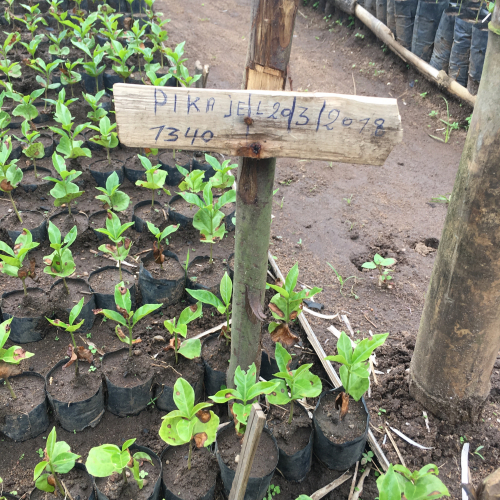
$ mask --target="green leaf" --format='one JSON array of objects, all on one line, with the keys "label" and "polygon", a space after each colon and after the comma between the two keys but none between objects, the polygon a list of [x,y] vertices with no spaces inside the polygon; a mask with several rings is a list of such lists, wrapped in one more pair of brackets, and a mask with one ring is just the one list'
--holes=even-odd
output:
[{"label": "green leaf", "polygon": [[402,492],[400,489],[396,473],[391,463],[388,469],[387,473],[380,476],[377,480],[377,486],[379,493],[379,500],[401,500],[401,496]]},{"label": "green leaf", "polygon": [[272,288],[285,298],[288,299],[289,297],[289,293],[283,288],[276,285],[271,284],[267,283],[266,286],[266,288]]},{"label": "green leaf", "polygon": [[365,262],[367,263],[363,263],[361,267],[363,268],[370,269],[376,269],[376,264],[373,262]]},{"label": "green leaf", "polygon": [[134,313],[132,322],[134,327],[138,321],[139,321],[146,316],[160,308],[163,304],[146,304],[142,306]]},{"label": "green leaf", "polygon": [[177,428],[178,423],[182,421],[184,417],[178,416],[171,416],[172,412],[170,414],[166,415],[163,419],[159,432],[160,437],[164,441],[169,445],[174,446],[178,446],[189,442],[189,440],[183,440],[178,433]]},{"label": "green leaf", "polygon": [[55,488],[53,486],[49,485],[47,479],[48,481],[49,474],[44,474],[37,479],[35,483],[35,487],[41,491],[45,491],[50,493],[54,492]]},{"label": "green leaf", "polygon": [[40,475],[41,475],[48,463],[47,461],[42,461],[35,466],[34,473],[34,480],[35,482]]},{"label": "green leaf", "polygon": [[279,385],[280,381],[276,380],[275,381],[259,382],[250,387],[246,395],[246,399],[243,401],[251,401],[259,395],[264,394],[269,394],[275,390],[278,385]]},{"label": "green leaf", "polygon": [[216,403],[223,404],[228,402],[232,399],[242,399],[242,395],[235,389],[228,388],[219,391],[214,395],[208,397]]},{"label": "green leaf", "polygon": [[282,372],[288,372],[289,366],[290,361],[291,363],[291,356],[285,348],[277,341],[275,349],[275,356],[276,362],[281,373]]},{"label": "green leaf", "polygon": [[182,325],[186,325],[192,321],[202,316],[202,306],[201,302],[197,302],[195,311],[193,311],[190,306],[186,307],[181,313],[179,317],[178,323]]},{"label": "green leaf", "polygon": [[332,356],[327,356],[325,359],[325,360],[337,362],[342,364],[347,365],[348,364],[346,359],[341,355],[336,355]]},{"label": "green leaf", "polygon": [[124,442],[121,449],[122,452],[126,450],[135,443],[136,439],[137,438],[132,438],[134,439],[130,439]]},{"label": "green leaf", "polygon": [[220,284],[220,291],[222,299],[227,308],[231,302],[232,294],[232,282],[227,272],[225,272]]},{"label": "green leaf", "polygon": [[198,301],[207,304],[211,305],[217,308],[221,307],[225,308],[222,302],[211,292],[207,290],[195,290],[185,289],[189,294]]},{"label": "green leaf", "polygon": [[[359,401],[364,394],[365,394],[369,387],[369,378],[361,378],[351,372],[349,379],[349,388],[343,387],[346,391],[355,401]],[[345,368],[344,366],[341,368]]]},{"label": "green leaf", "polygon": [[57,436],[55,427],[54,426],[52,430],[49,434],[47,438],[46,448],[49,459],[52,459],[54,456],[54,452]]},{"label": "green leaf", "polygon": [[124,326],[127,324],[125,319],[121,314],[116,311],[112,310],[102,309],[102,314],[108,319],[110,319]]},{"label": "green leaf", "polygon": [[320,378],[309,371],[309,369],[306,369],[295,375],[292,385],[292,391],[291,391],[293,399],[300,399],[306,397],[312,398],[320,395],[322,390],[322,384]]},{"label": "green leaf", "polygon": [[376,348],[383,345],[389,334],[388,332],[383,334],[376,334],[369,338],[363,340],[357,345],[352,354],[352,358],[351,363],[356,363],[367,360]]},{"label": "green leaf", "polygon": [[72,309],[69,316],[69,324],[72,325],[81,312],[84,302],[84,297],[82,297],[78,304],[75,305]]},{"label": "green leaf", "polygon": [[11,317],[11,318],[7,320],[2,322],[0,325],[0,349],[3,348],[3,347],[7,340],[9,336],[10,332],[7,327],[10,326],[11,323],[13,319],[13,317]]},{"label": "green leaf", "polygon": [[450,496],[448,490],[439,478],[432,474],[427,474],[417,480],[414,486],[410,481],[405,484],[404,492],[407,500],[413,500],[436,499],[445,496]]},{"label": "green leaf", "polygon": [[299,272],[298,264],[296,263],[290,270],[286,278],[285,283],[285,288],[290,295],[293,291],[297,283]]},{"label": "green leaf", "polygon": [[195,396],[194,391],[190,384],[184,379],[181,377],[179,377],[174,385],[173,392],[173,396],[174,402],[181,413],[183,417],[189,418],[192,416],[191,412],[194,406]]},{"label": "green leaf", "polygon": [[273,382],[278,382],[278,386],[270,393],[267,396],[268,401],[272,404],[281,405],[289,403],[291,399],[288,395],[288,389],[286,384],[284,380],[275,381]]},{"label": "green leaf", "polygon": [[345,333],[346,332],[341,332],[340,338],[337,343],[337,349],[339,354],[344,357],[348,364],[352,364],[352,347],[351,342],[349,338]]},{"label": "green leaf", "polygon": [[116,472],[120,472],[124,468],[119,466],[121,465],[120,460],[121,455],[120,450],[117,446],[109,444],[104,444],[90,449],[85,465],[89,474],[95,477],[107,477]]},{"label": "green leaf", "polygon": [[55,472],[63,474],[68,472],[73,469],[76,461],[80,456],[70,452],[65,452],[58,454],[56,458],[51,460],[54,467]]},{"label": "green leaf", "polygon": [[[129,315],[131,314],[131,306],[132,308],[131,299],[131,295],[129,289],[125,287],[124,281],[123,281],[115,286],[114,296],[115,304],[119,307],[126,310]],[[125,294],[122,295],[120,289],[124,288],[126,289]]]},{"label": "green leaf", "polygon": [[188,359],[193,359],[201,356],[201,343],[200,339],[188,339],[182,343],[180,349],[179,347],[178,353]]}]

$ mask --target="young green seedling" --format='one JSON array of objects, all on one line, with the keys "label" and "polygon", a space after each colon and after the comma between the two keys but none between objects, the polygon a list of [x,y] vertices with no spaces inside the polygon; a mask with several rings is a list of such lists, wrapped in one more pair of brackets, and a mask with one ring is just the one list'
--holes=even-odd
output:
[{"label": "young green seedling", "polygon": [[44,147],[42,143],[37,141],[40,137],[41,134],[35,130],[31,132],[31,122],[24,120],[21,126],[21,130],[25,139],[13,136],[18,140],[26,145],[23,149],[23,153],[32,160],[33,164],[35,178],[39,179],[38,178],[38,174],[36,168],[36,160],[44,157],[45,153]]},{"label": "young green seedling", "polygon": [[369,338],[363,340],[353,349],[351,341],[345,332],[341,332],[337,345],[338,354],[334,356],[327,356],[325,359],[329,361],[334,361],[341,364],[339,372],[343,387],[344,392],[339,393],[336,399],[336,409],[341,408],[340,417],[340,421],[344,418],[348,411],[349,407],[349,395],[356,401],[359,401],[369,387],[369,382],[368,359],[376,348],[383,345],[389,334],[376,334]]},{"label": "young green seedling", "polygon": [[[161,63],[153,63],[154,54],[157,50],[157,47],[149,48],[151,47],[139,47],[138,49],[142,55],[145,61],[144,70],[150,83],[154,86],[152,78],[158,79],[156,73],[161,67]],[[152,72],[154,75],[147,75],[148,72]],[[169,78],[172,76],[168,73],[167,77]]]},{"label": "young green seedling", "polygon": [[69,345],[68,354],[70,356],[70,360],[61,368],[65,369],[75,362],[75,376],[79,376],[79,367],[78,360],[83,360],[92,363],[93,361],[93,356],[90,350],[76,344],[74,333],[81,327],[85,320],[83,319],[75,325],[75,322],[80,314],[84,304],[84,297],[82,297],[78,304],[75,305],[70,312],[69,317],[69,323],[65,323],[58,319],[54,320],[45,317],[52,325],[63,329],[71,335],[72,345]]},{"label": "young green seedling", "polygon": [[60,77],[62,85],[66,86],[70,84],[72,98],[74,96],[74,92],[73,85],[81,81],[82,77],[80,73],[74,69],[83,63],[83,59],[80,58],[73,62],[69,60],[66,61],[63,66],[60,67],[61,77]]},{"label": "young green seedling", "polygon": [[230,160],[226,160],[221,164],[215,157],[205,154],[205,159],[212,167],[216,172],[214,176],[210,180],[210,181],[214,188],[225,189],[229,188],[234,184],[235,180],[234,176],[229,173],[233,168],[237,168],[237,165],[235,164],[230,165]]},{"label": "young green seedling", "polygon": [[7,6],[5,10],[4,16],[10,26],[12,18],[14,18],[14,10],[13,5],[16,0],[6,0]]},{"label": "young green seedling", "polygon": [[117,133],[113,131],[117,126],[117,123],[111,124],[108,116],[105,116],[100,119],[99,124],[99,128],[94,125],[89,125],[88,128],[96,131],[100,133],[90,138],[91,141],[102,146],[106,149],[107,154],[108,164],[111,165],[110,150],[117,147],[119,143]]},{"label": "young green seedling", "polygon": [[289,329],[290,322],[295,320],[302,311],[302,301],[308,297],[310,298],[323,290],[316,287],[310,290],[302,290],[296,293],[294,289],[297,283],[299,270],[297,262],[291,269],[286,277],[284,286],[281,284],[267,284],[265,288],[271,288],[277,292],[272,298],[269,304],[270,309],[273,317],[280,322],[271,322],[268,327],[269,332],[273,341],[276,342],[280,341],[289,346],[294,344],[299,339]]},{"label": "young green seedling", "polygon": [[215,440],[218,424],[219,426],[219,417],[210,410],[205,409],[211,407],[212,403],[200,403],[195,405],[195,394],[193,389],[189,383],[181,377],[174,383],[173,398],[174,402],[178,409],[171,412],[162,418],[163,420],[159,432],[161,439],[171,446],[177,446],[188,444],[189,449],[187,463],[188,470],[191,470],[191,464],[193,444],[198,448],[207,447],[211,445]]},{"label": "young green seedling", "polygon": [[11,121],[11,115],[6,111],[1,109],[3,107],[5,96],[5,90],[0,93],[0,141],[3,141],[5,137],[9,131],[8,127]]},{"label": "young green seedling", "polygon": [[120,187],[119,178],[117,172],[113,172],[106,180],[106,188],[98,187],[95,188],[105,194],[95,196],[95,198],[104,204],[104,208],[118,212],[124,211],[128,208],[130,201],[130,197],[125,193],[117,189]]},{"label": "young green seedling", "polygon": [[116,63],[112,68],[118,75],[122,77],[123,80],[126,84],[126,81],[134,71],[135,67],[133,65],[130,69],[127,64],[127,60],[136,52],[132,49],[127,47],[123,47],[121,43],[115,40],[112,40],[111,43],[114,55],[108,55],[107,57]]},{"label": "young green seedling", "polygon": [[72,182],[83,173],[80,171],[72,170],[68,172],[66,168],[66,163],[64,159],[56,153],[54,151],[52,158],[53,166],[60,176],[61,179],[54,178],[49,176],[44,178],[44,180],[49,180],[55,183],[55,185],[50,191],[51,196],[54,198],[54,206],[58,207],[64,204],[66,204],[68,208],[68,213],[71,217],[71,202],[82,195],[85,191],[80,191],[78,185]]},{"label": "young green seedling", "polygon": [[32,59],[35,59],[35,55],[37,50],[40,43],[43,39],[43,35],[38,35],[28,43],[22,42],[23,41],[20,42],[25,48],[30,55]]},{"label": "young green seedling", "polygon": [[[146,304],[142,306],[134,312],[131,309],[132,305],[130,296],[130,292],[125,286],[123,281],[115,286],[114,297],[117,311],[105,309],[99,309],[93,310],[94,314],[103,314],[106,318],[118,323],[114,329],[120,341],[129,345],[129,360],[132,356],[132,345],[141,341],[140,339],[133,339],[133,328],[141,319],[160,308],[162,304]],[[122,331],[122,326],[128,328],[128,338]]]},{"label": "young green seedling", "polygon": [[154,48],[160,52],[160,60],[161,68],[165,67],[164,66],[164,55],[167,49],[165,43],[168,39],[168,35],[167,31],[163,30],[159,24],[151,23],[151,33],[146,36],[150,39],[154,46]]},{"label": "young green seedling", "polygon": [[52,254],[43,258],[45,264],[44,273],[54,277],[62,278],[67,293],[69,296],[69,290],[65,278],[73,274],[76,268],[71,250],[69,248],[75,240],[77,236],[77,226],[75,225],[66,235],[61,242],[61,234],[59,228],[49,220],[48,225],[48,234],[50,242],[50,247],[54,250]]},{"label": "young green seedling", "polygon": [[70,451],[70,447],[66,442],[62,441],[57,442],[56,428],[54,427],[47,438],[43,461],[37,464],[34,470],[34,479],[36,488],[49,493],[54,493],[56,486],[63,498],[66,498],[65,488],[59,474],[64,474],[69,472],[74,468],[76,460],[81,457],[75,454]]},{"label": "young green seedling", "polygon": [[3,43],[4,44],[0,44],[0,52],[1,58],[4,62],[4,63],[8,61],[8,54],[21,39],[21,33],[14,31],[16,32],[9,33]]},{"label": "young green seedling", "polygon": [[400,500],[403,498],[407,500],[416,500],[437,499],[450,496],[448,490],[441,480],[436,476],[440,473],[438,467],[433,464],[426,465],[419,470],[412,473],[404,466],[391,464],[386,473],[379,476],[376,482],[379,493],[380,500]]},{"label": "young green seedling", "polygon": [[25,281],[28,276],[33,280],[35,277],[35,268],[36,264],[34,258],[29,261],[29,266],[24,266],[24,261],[29,251],[39,246],[39,243],[33,242],[31,233],[28,229],[24,229],[17,238],[13,250],[7,245],[0,240],[0,251],[7,255],[0,254],[0,272],[10,276],[19,278],[22,282],[24,293],[27,297],[27,290]]},{"label": "young green seedling", "polygon": [[193,170],[190,172],[186,169],[179,165],[175,165],[177,169],[184,177],[183,181],[178,186],[181,191],[187,191],[195,194],[203,190],[207,184],[204,180],[205,172],[201,170]]},{"label": "young green seedling", "polygon": [[37,89],[28,95],[23,95],[16,92],[12,92],[10,91],[6,93],[6,96],[13,99],[15,101],[20,103],[12,112],[12,116],[22,116],[26,120],[31,121],[37,117],[39,113],[33,102],[44,93],[44,89]]},{"label": "young green seedling", "polygon": [[34,354],[26,351],[19,346],[12,346],[6,350],[3,347],[8,339],[10,332],[10,325],[13,319],[12,317],[0,324],[0,376],[4,381],[13,399],[18,399],[8,379],[12,376],[21,374],[22,372],[19,366],[21,360],[34,356]]},{"label": "young green seedling", "polygon": [[356,279],[356,277],[354,276],[350,276],[346,278],[343,278],[341,274],[328,262],[327,261],[328,266],[333,270],[340,285],[340,292],[342,296],[343,294],[343,288],[349,279]]},{"label": "young green seedling", "polygon": [[213,264],[212,249],[217,240],[223,238],[226,232],[224,223],[221,224],[225,214],[219,210],[225,205],[236,201],[236,193],[233,189],[226,192],[214,203],[211,184],[207,183],[203,190],[203,200],[196,194],[185,192],[178,193],[189,203],[197,205],[199,209],[194,216],[193,221],[193,226],[200,231],[201,237],[201,242],[210,244],[210,264]]},{"label": "young green seedling", "polygon": [[109,209],[106,220],[106,229],[100,228],[95,230],[106,235],[115,244],[104,244],[99,247],[99,251],[110,254],[118,263],[120,281],[123,281],[122,273],[121,262],[125,260],[129,253],[133,243],[130,239],[123,236],[122,235],[128,228],[134,225],[134,222],[129,222],[122,225],[118,216]]},{"label": "young green seedling", "polygon": [[175,363],[178,364],[178,356],[179,354],[188,359],[193,359],[200,356],[201,352],[201,343],[199,339],[188,339],[181,343],[178,337],[179,335],[186,339],[187,333],[187,325],[192,321],[202,316],[202,305],[200,301],[195,305],[189,306],[184,309],[180,315],[178,320],[174,319],[164,321],[164,326],[174,338],[171,339],[169,345],[163,349],[165,351],[174,350],[175,356]]},{"label": "young green seedling", "polygon": [[179,225],[172,225],[168,226],[162,231],[147,220],[147,225],[149,230],[157,240],[153,244],[153,253],[155,262],[163,269],[163,264],[165,257],[163,253],[164,247],[161,243],[163,240],[168,246],[169,242],[167,237],[178,229]]},{"label": "young green seedling", "polygon": [[154,208],[154,198],[156,190],[163,190],[165,194],[170,195],[170,191],[164,188],[166,177],[169,174],[164,170],[160,170],[160,163],[153,167],[151,161],[146,157],[139,155],[137,156],[146,170],[145,175],[147,180],[145,181],[140,180],[136,181],[136,185],[152,190],[152,208]]},{"label": "young green seedling", "polygon": [[143,37],[145,33],[147,28],[147,24],[143,24],[141,27],[139,20],[135,20],[130,30],[131,31],[126,32],[126,36],[128,43],[128,47],[136,51],[137,52],[138,70],[141,75],[141,65],[140,61],[141,55],[141,47],[144,47]]},{"label": "young green seedling", "polygon": [[185,41],[181,43],[177,45],[173,52],[170,48],[166,48],[166,54],[168,58],[173,65],[173,69],[172,73],[175,78],[185,87],[189,87],[195,83],[203,75],[196,75],[193,77],[189,76],[189,70],[185,67],[184,63],[188,58],[182,59],[184,52]]},{"label": "young green seedling", "polygon": [[67,46],[60,47],[62,43],[67,37],[68,30],[64,30],[57,33],[53,34],[48,31],[46,35],[52,43],[49,47],[49,54],[55,56],[59,58],[66,58],[70,53],[70,48]]},{"label": "young green seedling", "polygon": [[68,107],[74,102],[78,101],[78,98],[72,98],[66,99],[66,91],[64,87],[64,85],[60,90],[58,94],[58,96],[56,100],[52,99],[46,99],[47,102],[57,108],[57,104],[60,103]]},{"label": "young green seedling", "polygon": [[218,391],[215,395],[210,397],[215,403],[227,403],[233,399],[241,402],[234,402],[232,408],[232,412],[235,418],[235,428],[238,435],[244,434],[250,413],[252,404],[257,396],[264,394],[269,394],[275,390],[279,385],[278,381],[256,382],[257,374],[257,370],[254,362],[245,373],[239,365],[235,371],[234,381],[236,389],[229,388]]},{"label": "young green seedling", "polygon": [[115,14],[106,12],[102,12],[99,14],[99,18],[102,23],[104,27],[99,30],[99,33],[104,36],[110,40],[116,40],[123,35],[123,30],[118,29],[118,19],[124,16],[121,14]]},{"label": "young green seedling", "polygon": [[458,130],[459,126],[458,122],[451,123],[450,120],[451,117],[449,113],[449,107],[448,102],[445,98],[441,96],[444,100],[446,105],[447,115],[447,119],[445,120],[440,118],[439,121],[446,125],[444,133],[445,138],[443,139],[430,134],[427,134],[431,137],[441,142],[448,143],[452,130]]},{"label": "young green seedling", "polygon": [[[58,69],[58,65],[64,61],[57,59],[54,61],[49,63],[45,63],[43,59],[39,58],[31,62],[30,67],[44,76],[36,75],[36,80],[40,85],[44,91],[46,100],[48,96],[48,90],[56,89],[60,87],[61,83],[51,83],[51,78],[54,71]],[[44,111],[46,108],[47,102],[45,101]],[[61,72],[61,79],[62,81],[63,72]]]},{"label": "young green seedling", "polygon": [[16,20],[21,22],[25,24],[27,28],[31,33],[33,39],[35,37],[35,33],[40,23],[44,25],[44,26],[48,26],[47,21],[42,17],[40,9],[38,7],[39,3],[32,6],[21,4],[21,5],[26,11],[23,17],[16,17]]},{"label": "young green seedling", "polygon": [[[20,63],[16,62],[12,62],[8,60],[0,60],[0,70],[7,76],[9,84],[11,84],[11,78],[21,78],[22,75]],[[11,86],[7,87],[6,83],[2,81],[0,84],[4,85],[8,89],[12,90]]]},{"label": "young green seedling", "polygon": [[379,274],[379,286],[387,286],[387,282],[393,278],[389,275],[390,270],[384,268],[392,266],[396,263],[396,259],[392,258],[384,258],[378,254],[375,254],[373,261],[366,262],[362,264],[362,268],[367,269],[376,269]]},{"label": "young green seedling", "polygon": [[318,397],[322,390],[322,383],[318,376],[311,373],[310,369],[314,364],[303,364],[296,370],[289,371],[289,368],[292,358],[285,348],[278,342],[275,349],[275,358],[280,371],[273,376],[280,378],[279,384],[276,389],[267,396],[268,400],[271,404],[280,405],[290,403],[290,413],[288,423],[291,424],[293,417],[294,401],[307,397]]},{"label": "young green seedling", "polygon": [[108,477],[115,473],[121,474],[124,484],[127,484],[127,468],[131,471],[133,477],[137,483],[139,490],[143,488],[144,482],[140,473],[140,461],[147,461],[154,465],[150,456],[144,452],[137,452],[132,455],[129,448],[136,440],[135,438],[126,441],[121,448],[112,444],[105,444],[97,447],[91,448],[85,465],[89,474],[95,477]]},{"label": "young green seedling", "polygon": [[96,91],[97,93],[99,90],[99,76],[106,70],[106,65],[104,64],[101,65],[102,60],[106,54],[106,49],[98,45],[94,48],[92,53],[90,50],[83,42],[76,42],[72,41],[72,43],[83,51],[85,55],[85,63],[83,64],[83,68],[87,74],[91,77],[95,79]]},{"label": "young green seedling", "polygon": [[225,272],[220,284],[220,293],[222,300],[222,302],[218,297],[208,290],[195,290],[185,289],[192,297],[201,302],[212,306],[216,308],[220,314],[226,314],[226,325],[221,328],[221,332],[219,338],[225,337],[227,346],[231,340],[230,331],[231,333],[230,324],[231,310],[230,310],[232,295],[232,282],[227,272]]},{"label": "young green seedling", "polygon": [[100,99],[104,96],[105,92],[104,90],[100,90],[95,96],[91,94],[82,94],[87,103],[92,107],[92,111],[88,112],[87,116],[91,121],[95,123],[99,122],[101,118],[105,117],[108,113],[99,103]]},{"label": "young green seedling", "polygon": [[163,75],[159,77],[156,75],[156,70],[152,69],[149,67],[146,71],[147,81],[143,77],[143,82],[146,84],[150,84],[154,86],[164,86],[169,79],[171,78],[171,74],[169,73],[165,75]]},{"label": "young green seedling", "polygon": [[80,140],[76,140],[76,138],[84,129],[88,127],[89,123],[84,123],[77,126],[74,131],[72,130],[74,125],[74,118],[71,114],[67,106],[59,100],[56,105],[56,111],[54,115],[54,120],[61,124],[62,128],[56,127],[48,127],[54,132],[61,136],[60,142],[56,149],[59,153],[63,154],[65,159],[74,159],[83,156],[91,158],[91,153],[89,149],[81,147],[84,141]]},{"label": "young green seedling", "polygon": [[0,191],[7,193],[11,202],[16,215],[20,223],[23,223],[22,219],[12,196],[12,191],[19,185],[23,178],[23,172],[17,165],[18,159],[10,160],[10,155],[12,151],[12,146],[11,139],[10,137],[6,140],[2,140],[0,150]]}]

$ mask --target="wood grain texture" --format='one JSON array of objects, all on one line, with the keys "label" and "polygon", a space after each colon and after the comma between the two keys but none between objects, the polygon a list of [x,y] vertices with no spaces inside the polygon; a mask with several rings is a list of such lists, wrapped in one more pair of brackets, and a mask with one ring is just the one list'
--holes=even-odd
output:
[{"label": "wood grain texture", "polygon": [[242,448],[237,468],[229,496],[229,500],[243,500],[244,498],[253,462],[264,426],[266,419],[265,415],[262,411],[259,404],[253,403],[252,407],[243,441]]},{"label": "wood grain texture", "polygon": [[275,157],[287,157],[364,164],[382,165],[393,148],[402,138],[401,120],[396,99],[321,93],[309,94],[294,92],[243,90],[238,91],[141,86],[120,83],[114,85],[115,108],[120,142],[130,147],[171,148],[186,150],[202,150],[259,159]]}]

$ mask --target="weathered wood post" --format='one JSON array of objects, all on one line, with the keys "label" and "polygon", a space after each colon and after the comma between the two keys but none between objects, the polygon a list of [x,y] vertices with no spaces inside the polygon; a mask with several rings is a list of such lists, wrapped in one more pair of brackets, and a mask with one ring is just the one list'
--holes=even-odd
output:
[{"label": "weathered wood post", "polygon": [[[237,177],[238,184],[236,204],[236,223],[233,302],[231,357],[227,375],[228,384],[232,386],[236,367],[240,365],[245,371],[253,362],[260,368],[261,352],[261,322],[265,317],[263,310],[267,269],[267,254],[269,245],[273,189],[276,158],[259,159],[264,144],[253,142],[242,154]],[[246,63],[243,80],[243,88],[247,90],[269,90],[284,91],[286,83],[287,70],[291,49],[295,20],[300,0],[254,0],[251,15],[251,30]],[[250,115],[245,118],[248,127],[252,127],[253,119]]]},{"label": "weathered wood post", "polygon": [[497,3],[492,17],[483,74],[472,119],[455,183],[423,311],[410,373],[410,392],[417,401],[440,418],[452,422],[477,420],[490,390],[490,377],[500,346],[500,94],[497,89],[500,78],[500,7]]}]

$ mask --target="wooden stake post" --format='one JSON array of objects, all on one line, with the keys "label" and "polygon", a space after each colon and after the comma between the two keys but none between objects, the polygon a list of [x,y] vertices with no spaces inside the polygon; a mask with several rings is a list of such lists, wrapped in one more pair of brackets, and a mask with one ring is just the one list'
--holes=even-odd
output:
[{"label": "wooden stake post", "polygon": [[266,417],[261,409],[259,404],[253,403],[252,407],[243,441],[241,453],[233,482],[229,496],[229,500],[243,500],[245,495],[246,490],[255,455],[265,423]]},{"label": "wooden stake post", "polygon": [[261,356],[261,325],[265,317],[263,310],[267,270],[267,254],[269,245],[274,177],[276,157],[289,157],[365,164],[382,165],[393,148],[402,138],[401,122],[396,99],[376,98],[357,96],[284,92],[294,27],[299,0],[254,0],[251,15],[251,29],[242,90],[226,90],[174,88],[114,84],[114,93],[116,116],[120,141],[127,146],[209,151],[242,157],[237,175],[236,220],[231,356],[227,377],[228,385],[233,387],[234,373],[237,366],[245,370],[254,362],[259,369]]}]

